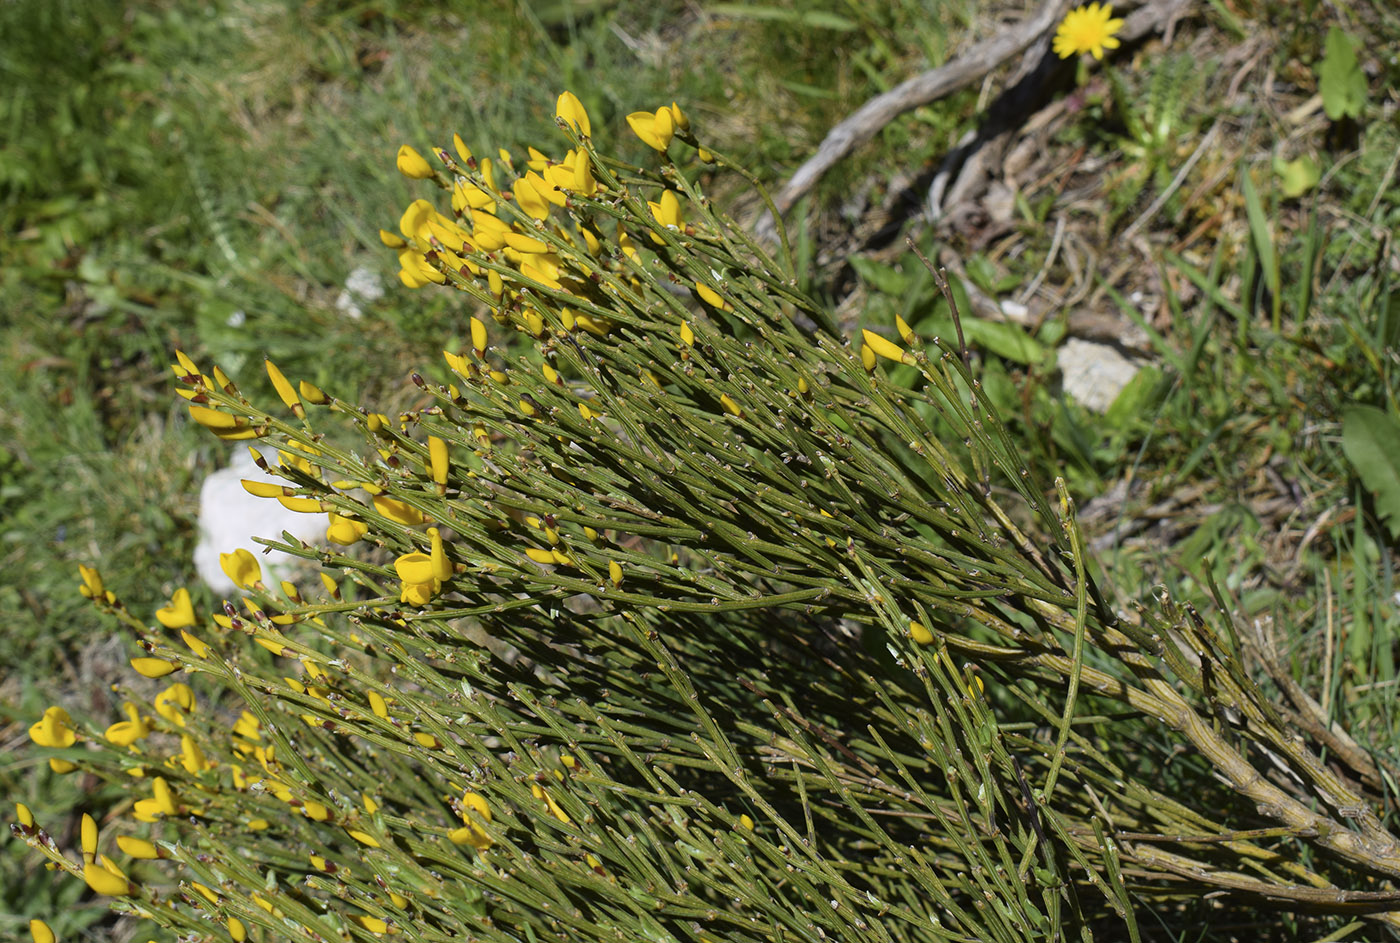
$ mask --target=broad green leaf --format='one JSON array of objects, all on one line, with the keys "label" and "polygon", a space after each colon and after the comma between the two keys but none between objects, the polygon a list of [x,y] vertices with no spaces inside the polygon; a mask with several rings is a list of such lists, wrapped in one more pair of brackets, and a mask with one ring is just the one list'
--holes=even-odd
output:
[{"label": "broad green leaf", "polygon": [[1356,404],[1345,408],[1343,412],[1343,450],[1364,485],[1373,495],[1379,516],[1385,521],[1392,538],[1400,538],[1400,418],[1373,406]]},{"label": "broad green leaf", "polygon": [[1322,97],[1325,113],[1330,120],[1336,121],[1346,117],[1359,118],[1365,105],[1367,90],[1366,79],[1356,55],[1354,42],[1341,30],[1334,25],[1329,30],[1326,42],[1324,58],[1318,66],[1319,91]]},{"label": "broad green leaf", "polygon": [[1027,365],[1040,363],[1045,357],[1045,347],[1018,326],[1010,323],[963,319],[964,332],[969,344],[982,347],[1002,358]]},{"label": "broad green leaf", "polygon": [[1291,199],[1299,197],[1312,190],[1320,179],[1321,171],[1318,163],[1306,154],[1291,161],[1283,161],[1276,157],[1273,164],[1275,173],[1279,176],[1281,190],[1285,197]]},{"label": "broad green leaf", "polygon": [[910,285],[911,277],[909,273],[895,267],[873,261],[867,258],[856,256],[849,260],[852,267],[866,284],[872,289],[881,293],[896,296],[902,295]]}]

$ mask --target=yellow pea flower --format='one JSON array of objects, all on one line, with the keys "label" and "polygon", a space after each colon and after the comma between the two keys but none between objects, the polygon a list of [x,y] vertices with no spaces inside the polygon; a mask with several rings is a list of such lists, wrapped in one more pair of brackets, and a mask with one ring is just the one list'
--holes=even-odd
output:
[{"label": "yellow pea flower", "polygon": [[29,929],[33,943],[56,943],[56,936],[44,921],[37,919],[31,919],[29,922]]},{"label": "yellow pea flower", "polygon": [[96,568],[92,568],[79,564],[78,568],[82,584],[80,591],[82,595],[88,598],[102,598],[105,593],[105,587],[100,573]]},{"label": "yellow pea flower", "polygon": [[110,725],[104,733],[104,737],[110,742],[119,746],[129,746],[149,735],[149,728],[140,715],[139,711],[135,705],[126,701],[122,706],[129,719]]},{"label": "yellow pea flower", "polygon": [[665,190],[657,202],[648,201],[648,206],[654,218],[662,225],[669,228],[679,228],[683,225],[682,210],[679,198],[674,190]]},{"label": "yellow pea flower", "polygon": [[492,822],[492,815],[486,800],[478,794],[469,791],[464,793],[461,802],[461,815],[466,825],[451,832],[448,837],[456,845],[467,844],[481,851],[488,849],[494,842],[479,825],[474,824],[470,813],[475,813],[487,823]]},{"label": "yellow pea flower", "polygon": [[398,523],[410,526],[415,526],[422,523],[424,519],[421,512],[404,502],[382,496],[374,496],[373,505],[378,513]]},{"label": "yellow pea flower", "polygon": [[456,213],[463,214],[474,208],[485,209],[487,205],[493,205],[494,201],[490,196],[468,181],[458,179],[453,186],[451,200],[452,209]]},{"label": "yellow pea flower", "polygon": [[579,150],[575,156],[572,170],[573,174],[572,189],[583,196],[592,196],[596,194],[598,187],[596,179],[593,174],[591,159],[586,152]]},{"label": "yellow pea flower", "polygon": [[177,683],[157,694],[153,701],[153,708],[165,719],[181,727],[185,726],[185,716],[193,713],[195,705],[193,690],[185,683]]},{"label": "yellow pea flower", "polygon": [[712,289],[702,283],[697,281],[695,285],[696,294],[706,305],[726,311],[732,311],[734,306]]},{"label": "yellow pea flower", "polygon": [[156,618],[164,627],[174,630],[195,626],[198,622],[189,591],[185,588],[181,587],[174,592],[169,605],[156,611]]},{"label": "yellow pea flower", "polygon": [[183,641],[197,657],[202,659],[207,658],[211,650],[210,646],[191,634],[185,630],[181,630],[180,634]]},{"label": "yellow pea flower", "polygon": [[280,369],[269,359],[265,359],[265,369],[279,397],[299,418],[304,415],[304,410],[296,391]]},{"label": "yellow pea flower", "polygon": [[889,360],[902,363],[909,362],[907,353],[897,345],[880,335],[868,330],[863,330],[862,334],[865,346],[879,356]]},{"label": "yellow pea flower", "polygon": [[930,630],[921,623],[917,621],[911,621],[909,625],[909,634],[912,640],[918,645],[925,646],[932,644],[935,640],[935,636]]},{"label": "yellow pea flower", "polygon": [[430,555],[433,578],[439,582],[450,578],[453,574],[453,566],[446,554],[444,541],[439,531],[435,528],[429,528],[428,533],[431,540],[431,550]]},{"label": "yellow pea flower", "polygon": [[517,204],[524,213],[536,220],[542,220],[548,217],[550,206],[550,201],[537,187],[532,177],[539,179],[541,184],[545,182],[533,172],[517,180],[513,188],[513,192]]},{"label": "yellow pea flower", "polygon": [[433,579],[432,562],[428,555],[418,551],[399,556],[394,563],[396,573],[403,582],[412,583],[424,583],[429,582]]},{"label": "yellow pea flower", "polygon": [[472,153],[460,135],[461,134],[453,133],[453,142],[454,148],[462,162],[468,164],[472,162],[473,158]]},{"label": "yellow pea flower", "polygon": [[160,857],[160,851],[158,847],[149,841],[130,836],[123,835],[116,839],[117,845],[124,853],[133,858],[142,859],[156,859]]},{"label": "yellow pea flower", "polygon": [[57,706],[50,706],[45,712],[42,718],[28,729],[32,741],[41,747],[65,748],[73,745],[77,741],[77,736],[71,725],[71,718],[64,708]]},{"label": "yellow pea flower", "polygon": [[[408,206],[402,215],[399,223],[400,231],[407,240],[420,241],[420,233],[425,233],[427,221],[435,210],[432,204],[424,199],[416,199]],[[422,243],[426,243],[426,238],[421,238]]]},{"label": "yellow pea flower", "polygon": [[252,590],[261,579],[260,565],[252,553],[245,548],[239,548],[232,553],[220,553],[220,565],[222,570],[237,587]]},{"label": "yellow pea flower", "polygon": [[668,109],[671,113],[675,127],[685,131],[690,131],[690,123],[689,119],[674,100]]},{"label": "yellow pea flower", "polygon": [[531,789],[532,795],[537,799],[542,800],[548,812],[559,821],[565,824],[570,824],[571,820],[569,816],[547,792],[537,784],[532,784]]},{"label": "yellow pea flower", "polygon": [[428,441],[429,451],[429,467],[432,479],[438,485],[442,486],[446,484],[449,471],[449,454],[446,441],[436,436],[430,436]]},{"label": "yellow pea flower", "polygon": [[93,863],[96,859],[96,852],[98,840],[98,831],[96,823],[90,814],[84,813],[80,825],[80,842],[85,863]]},{"label": "yellow pea flower", "polygon": [[583,137],[591,137],[591,127],[588,114],[577,97],[571,91],[565,91],[558,96],[556,108],[556,116],[572,127]]},{"label": "yellow pea flower", "polygon": [[341,516],[333,512],[328,513],[329,525],[326,531],[326,538],[329,542],[344,546],[352,545],[362,539],[368,530],[368,525],[364,522]]},{"label": "yellow pea flower", "polygon": [[666,151],[674,135],[675,127],[675,118],[669,108],[660,108],[655,113],[635,112],[627,116],[627,121],[636,135],[648,146],[661,153]]},{"label": "yellow pea flower", "polygon": [[397,168],[403,175],[412,179],[431,179],[434,175],[434,171],[424,158],[412,147],[405,144],[399,148],[396,162]]},{"label": "yellow pea flower", "polygon": [[147,678],[156,679],[167,676],[177,670],[178,665],[165,659],[150,657],[139,657],[131,659],[130,663],[132,668],[139,674]]},{"label": "yellow pea flower", "polygon": [[210,765],[196,741],[190,735],[182,735],[181,740],[181,752],[180,756],[181,764],[188,773],[195,775],[209,769]]},{"label": "yellow pea flower", "polygon": [[126,877],[116,873],[101,865],[95,863],[91,863],[84,866],[83,875],[85,882],[95,893],[106,896],[129,896],[132,892],[132,886]]}]

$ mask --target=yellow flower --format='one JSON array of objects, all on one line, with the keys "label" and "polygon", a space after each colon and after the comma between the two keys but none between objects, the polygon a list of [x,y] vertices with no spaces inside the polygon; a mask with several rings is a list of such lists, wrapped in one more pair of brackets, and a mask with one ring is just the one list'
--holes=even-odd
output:
[{"label": "yellow flower", "polygon": [[662,107],[654,113],[636,112],[628,115],[627,120],[632,129],[642,141],[652,148],[663,153],[667,150],[674,135],[675,127],[674,115],[669,108]]},{"label": "yellow flower", "polygon": [[131,660],[131,666],[139,674],[145,677],[153,679],[161,678],[177,670],[178,665],[164,659],[149,657],[139,657]]},{"label": "yellow flower", "polygon": [[99,571],[95,568],[90,568],[79,563],[79,571],[83,584],[79,591],[87,598],[100,598],[104,596],[105,590],[102,578]]},{"label": "yellow flower", "polygon": [[683,217],[681,204],[675,191],[668,189],[662,193],[659,202],[648,201],[648,206],[655,220],[663,226],[672,229],[678,229],[683,226]]},{"label": "yellow flower", "polygon": [[912,640],[918,645],[925,646],[932,644],[936,638],[934,634],[925,626],[921,623],[917,621],[911,621],[909,625],[909,634]]},{"label": "yellow flower", "polygon": [[176,590],[172,597],[171,604],[156,611],[156,619],[165,627],[171,629],[180,629],[194,626],[198,622],[189,591],[183,587]]},{"label": "yellow flower", "polygon": [[183,683],[177,683],[157,694],[153,701],[153,705],[158,714],[179,727],[185,727],[185,715],[193,713],[195,706],[194,694],[191,688]]},{"label": "yellow flower", "polygon": [[433,556],[417,551],[399,556],[395,561],[395,570],[401,581],[401,594],[400,601],[419,606],[426,605],[441,588],[441,581],[434,575],[440,568],[434,561]]},{"label": "yellow flower", "polygon": [[881,357],[897,362],[906,362],[906,353],[897,345],[885,338],[868,330],[863,330],[863,340],[865,346]]},{"label": "yellow flower", "polygon": [[423,523],[423,514],[409,504],[388,497],[376,496],[372,500],[375,510],[380,514],[398,523],[410,526],[414,526]]},{"label": "yellow flower", "polygon": [[431,167],[427,162],[415,149],[408,145],[402,145],[399,150],[397,156],[397,169],[406,176],[413,179],[427,179],[433,177],[434,173]]},{"label": "yellow flower", "polygon": [[492,814],[484,797],[472,792],[465,792],[462,798],[460,812],[462,818],[466,825],[462,828],[452,831],[449,835],[449,840],[458,845],[466,844],[483,851],[491,847],[493,841],[480,826],[474,823],[470,814],[474,812],[488,823],[492,821]]},{"label": "yellow flower", "polygon": [[1113,19],[1111,5],[1104,5],[1094,2],[1071,11],[1062,22],[1053,40],[1053,51],[1063,59],[1089,52],[1097,60],[1101,60],[1105,49],[1116,49],[1121,44],[1115,36],[1125,22],[1121,19]]},{"label": "yellow flower", "polygon": [[129,896],[132,892],[132,888],[127,878],[110,870],[104,866],[94,863],[85,865],[83,872],[84,879],[90,888],[96,893],[107,896]]},{"label": "yellow flower", "polygon": [[139,859],[156,859],[160,857],[160,851],[152,842],[134,837],[122,835],[116,839],[118,847],[128,856]]},{"label": "yellow flower", "polygon": [[71,725],[71,718],[63,707],[53,706],[46,710],[42,719],[30,727],[29,734],[34,743],[42,747],[65,748],[73,745],[76,741],[76,734]]},{"label": "yellow flower", "polygon": [[329,524],[326,533],[326,539],[330,542],[344,546],[352,545],[362,539],[368,530],[368,525],[364,522],[344,517],[332,512],[328,514]]},{"label": "yellow flower", "polygon": [[246,549],[240,548],[229,554],[221,553],[220,560],[221,569],[236,586],[247,589],[252,589],[261,579],[260,565],[252,553]]},{"label": "yellow flower", "polygon": [[589,117],[581,102],[572,92],[564,91],[557,99],[556,116],[575,128],[581,136],[587,137],[591,135],[591,129]]},{"label": "yellow flower", "polygon": [[29,928],[32,939],[35,943],[55,943],[57,937],[44,921],[37,919],[32,919],[29,923]]},{"label": "yellow flower", "polygon": [[125,702],[122,707],[130,720],[115,723],[108,727],[104,734],[106,739],[119,746],[129,746],[138,740],[142,739],[149,735],[149,730],[135,705],[129,702]]}]

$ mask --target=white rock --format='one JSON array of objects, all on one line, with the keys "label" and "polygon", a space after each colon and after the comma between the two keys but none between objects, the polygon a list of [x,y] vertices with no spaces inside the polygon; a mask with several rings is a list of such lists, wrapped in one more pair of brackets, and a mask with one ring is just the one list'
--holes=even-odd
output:
[{"label": "white rock", "polygon": [[359,302],[372,303],[384,296],[385,290],[376,272],[365,266],[358,266],[348,275],[345,287],[338,296],[335,303],[335,308],[352,319],[360,319],[364,314]]},{"label": "white rock", "polygon": [[1058,363],[1063,379],[1063,389],[1088,409],[1103,413],[1138,371],[1138,366],[1113,346],[1070,337],[1057,350]]},{"label": "white rock", "polygon": [[285,484],[285,480],[264,473],[255,464],[246,450],[239,449],[229,467],[213,473],[205,480],[201,490],[199,520],[200,538],[195,550],[194,561],[200,577],[217,593],[232,594],[236,588],[220,567],[220,554],[243,548],[253,553],[261,564],[264,582],[271,586],[290,575],[299,558],[275,551],[264,555],[265,548],[251,539],[256,536],[278,539],[285,530],[310,543],[323,539],[326,526],[326,516],[289,511],[274,499],[256,497],[246,492],[240,484],[241,478]]}]

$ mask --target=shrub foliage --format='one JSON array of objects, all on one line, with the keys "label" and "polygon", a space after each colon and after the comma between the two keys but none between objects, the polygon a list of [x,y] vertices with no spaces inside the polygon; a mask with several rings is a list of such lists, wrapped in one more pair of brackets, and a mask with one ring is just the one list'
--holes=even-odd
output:
[{"label": "shrub foliage", "polygon": [[1383,772],[1348,737],[1255,679],[1260,647],[1221,610],[1206,617],[1161,595],[1118,612],[1094,581],[1064,483],[1036,480],[985,397],[958,338],[917,338],[904,322],[851,344],[821,305],[800,293],[785,246],[774,255],[710,205],[699,184],[714,167],[745,174],[703,146],[676,105],[627,119],[656,159],[639,168],[597,151],[584,107],[568,92],[557,103],[565,156],[474,157],[460,140],[434,164],[405,146],[399,170],[440,189],[442,206],[415,200],[384,244],[398,251],[405,285],[455,290],[472,311],[469,347],[445,353],[447,383],[416,376],[418,401],[389,416],[267,368],[279,401],[252,402],[218,369],[180,355],[175,372],[194,419],[224,439],[244,440],[283,484],[246,487],[297,510],[328,515],[328,543],[268,542],[315,565],[321,582],[268,586],[247,547],[225,558],[243,596],[214,614],[196,613],[182,591],[148,623],[85,566],[83,591],[140,643],[133,670],[166,686],[149,699],[134,685],[115,724],[50,709],[31,731],[58,771],[81,769],[122,785],[134,801],[109,823],[113,844],[84,822],[81,856],[62,849],[23,806],[15,829],[58,867],[184,939],[702,941],[1137,939],[1140,913],[1210,891],[1297,910],[1351,911],[1393,924],[1400,848],[1378,818]]}]

